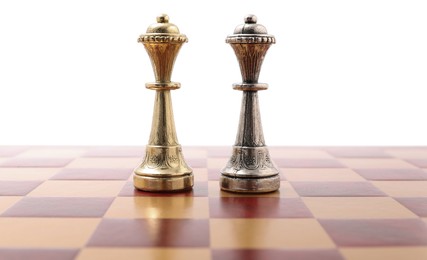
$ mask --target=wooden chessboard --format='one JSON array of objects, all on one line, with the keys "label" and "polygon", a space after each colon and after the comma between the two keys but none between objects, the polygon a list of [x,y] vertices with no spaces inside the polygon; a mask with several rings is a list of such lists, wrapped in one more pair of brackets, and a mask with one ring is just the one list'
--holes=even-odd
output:
[{"label": "wooden chessboard", "polygon": [[216,259],[220,260],[237,259],[329,259],[406,259],[427,259],[427,147],[337,147],[270,147],[271,156],[281,170],[282,181],[280,191],[263,195],[241,195],[219,191],[219,169],[224,166],[231,152],[231,147],[183,147],[186,162],[194,168],[195,184],[192,192],[171,194],[148,193],[134,190],[131,177],[132,169],[138,165],[144,153],[144,147],[0,147],[0,259]]}]

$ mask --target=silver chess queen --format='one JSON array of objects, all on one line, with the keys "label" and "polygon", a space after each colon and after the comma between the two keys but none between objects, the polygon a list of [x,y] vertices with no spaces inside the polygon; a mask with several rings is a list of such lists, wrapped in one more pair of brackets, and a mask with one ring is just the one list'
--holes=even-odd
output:
[{"label": "silver chess queen", "polygon": [[264,83],[258,83],[258,79],[262,63],[266,53],[270,46],[276,42],[274,36],[268,34],[265,27],[257,23],[257,18],[253,15],[249,15],[244,18],[245,23],[236,27],[234,34],[227,37],[226,42],[230,44],[236,54],[240,67],[243,83],[233,84],[233,89],[243,91],[240,119],[236,140],[232,151],[232,155],[227,164],[221,171],[220,185],[223,190],[234,192],[249,193],[256,193],[271,192],[279,189],[280,185],[279,171],[272,161],[268,149],[265,144],[261,122],[258,98],[258,91],[267,89],[268,85]]}]

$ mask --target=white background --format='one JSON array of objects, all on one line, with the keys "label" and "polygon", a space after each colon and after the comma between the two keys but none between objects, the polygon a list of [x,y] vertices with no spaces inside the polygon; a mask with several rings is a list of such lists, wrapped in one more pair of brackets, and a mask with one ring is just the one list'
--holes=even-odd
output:
[{"label": "white background", "polygon": [[337,0],[261,1],[170,1],[98,1],[84,0],[63,1],[31,0],[11,1],[0,1],[0,144],[26,145],[144,145],[148,141],[155,92],[145,89],[144,84],[154,80],[151,65],[143,46],[135,41],[156,18],[159,13],[166,13],[190,40],[182,48],[176,62],[172,80],[182,82],[182,89],[172,92],[177,131],[181,145],[232,145],[236,134],[242,93],[231,89],[231,84],[241,80],[238,64],[231,48],[224,40],[243,19],[245,14],[254,13],[271,34],[275,35],[277,43],[268,50],[260,76],[260,82],[269,83],[270,89],[259,93],[265,138],[268,145],[427,145],[426,93],[427,81],[427,1],[364,0],[350,1]]}]

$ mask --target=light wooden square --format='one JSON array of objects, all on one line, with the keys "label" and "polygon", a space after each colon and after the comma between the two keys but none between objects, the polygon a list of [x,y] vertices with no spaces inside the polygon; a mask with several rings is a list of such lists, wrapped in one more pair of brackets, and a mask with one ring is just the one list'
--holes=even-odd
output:
[{"label": "light wooden square", "polygon": [[205,248],[198,249],[190,248],[180,249],[182,248],[143,248],[145,249],[137,248],[95,248],[86,248],[81,251],[76,260],[91,260],[95,259],[112,260],[122,259],[131,260],[151,259],[156,260],[170,259],[177,260],[187,260],[191,259],[206,260],[210,260],[211,258],[209,249]]},{"label": "light wooden square", "polygon": [[114,197],[118,195],[118,194],[125,184],[126,181],[77,181],[51,180],[43,183],[26,196],[41,197]]},{"label": "light wooden square", "polygon": [[64,148],[31,148],[19,154],[17,157],[36,158],[74,158],[79,157],[85,154],[87,151],[86,149],[82,149],[72,148],[68,149]]},{"label": "light wooden square", "polygon": [[282,169],[281,171],[285,177],[289,181],[314,181],[319,182],[324,181],[329,182],[333,181],[334,182],[343,181],[341,182],[352,181],[365,181],[365,179],[358,174],[353,171],[349,169],[341,168],[306,168],[302,169],[300,168],[296,169],[292,168]]},{"label": "light wooden square", "polygon": [[46,180],[53,176],[55,174],[59,172],[62,168],[29,168],[23,167],[25,168],[0,168],[0,180],[9,181],[23,181],[42,180]]},{"label": "light wooden square", "polygon": [[305,204],[310,210],[316,218],[321,219],[321,218],[328,219],[388,219],[411,218],[418,218],[416,215],[393,199],[388,197],[309,197],[304,197],[303,200]]},{"label": "light wooden square", "polygon": [[73,161],[67,165],[67,168],[134,168],[138,166],[142,161],[142,159],[141,158],[129,157],[120,158],[122,157],[118,158],[78,158]]},{"label": "light wooden square", "polygon": [[390,196],[395,197],[427,197],[427,181],[373,181],[372,184],[385,193]]},{"label": "light wooden square", "polygon": [[309,248],[313,249],[330,248],[336,247],[327,234],[315,219],[210,219],[211,243],[212,248],[235,249],[239,248],[244,249],[288,249]]}]

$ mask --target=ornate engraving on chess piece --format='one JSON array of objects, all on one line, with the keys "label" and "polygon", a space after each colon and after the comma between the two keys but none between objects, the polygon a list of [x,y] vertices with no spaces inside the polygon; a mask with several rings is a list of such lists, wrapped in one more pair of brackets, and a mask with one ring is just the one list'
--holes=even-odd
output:
[{"label": "ornate engraving on chess piece", "polygon": [[279,189],[280,185],[279,171],[270,158],[269,152],[264,140],[258,101],[258,91],[267,89],[268,85],[264,83],[258,83],[258,79],[262,63],[266,53],[270,46],[276,42],[274,36],[268,34],[265,27],[257,23],[257,19],[255,15],[249,15],[244,18],[245,23],[236,27],[234,34],[227,37],[225,42],[230,44],[236,54],[240,67],[243,83],[232,84],[234,89],[243,91],[243,95],[240,118],[236,140],[233,148],[232,155],[227,164],[221,171],[220,185],[223,190],[234,192],[249,193],[258,193],[271,192]]},{"label": "ornate engraving on chess piece", "polygon": [[146,88],[157,91],[156,92],[151,132],[144,159],[142,163],[133,172],[134,186],[138,189],[146,191],[162,192],[188,190],[192,188],[194,181],[192,170],[186,163],[182,154],[182,149],[178,141],[175,128],[171,97],[170,91],[181,87],[179,82],[171,82],[171,76],[174,62],[183,43],[188,41],[187,37],[180,33],[177,26],[169,22],[169,17],[163,14],[157,17],[157,23],[153,24],[148,27],[147,32],[139,37],[138,41],[143,44],[150,58],[154,72],[156,81],[153,83],[146,83]]}]

